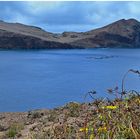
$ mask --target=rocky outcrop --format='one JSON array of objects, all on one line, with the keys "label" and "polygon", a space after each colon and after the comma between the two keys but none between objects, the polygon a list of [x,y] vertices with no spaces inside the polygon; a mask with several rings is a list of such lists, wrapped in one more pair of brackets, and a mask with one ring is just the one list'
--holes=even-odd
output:
[{"label": "rocky outcrop", "polygon": [[37,27],[25,25],[18,23],[8,23],[1,21],[0,22],[0,48],[7,49],[41,49],[48,48],[52,49],[61,48],[65,49],[66,48],[85,48],[106,47],[127,47],[131,48],[140,47],[140,22],[134,19],[130,19],[126,20],[122,19],[113,23],[98,29],[85,32],[78,33],[76,32],[64,32],[61,34],[54,34]]}]

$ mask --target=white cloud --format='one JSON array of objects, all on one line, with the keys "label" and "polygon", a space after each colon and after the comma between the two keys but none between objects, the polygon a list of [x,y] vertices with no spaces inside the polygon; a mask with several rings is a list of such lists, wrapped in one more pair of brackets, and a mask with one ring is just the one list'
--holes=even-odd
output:
[{"label": "white cloud", "polygon": [[72,31],[85,31],[106,25],[114,21],[118,20],[122,18],[135,18],[139,20],[140,20],[140,2],[114,2],[116,1],[108,2],[83,2],[79,1],[79,2],[74,1],[68,2],[62,1],[52,2],[41,2],[37,1],[33,2],[34,1],[26,2],[0,2],[0,10],[1,8],[0,18],[7,21],[16,22],[21,22],[25,24],[29,24],[39,26],[44,28],[47,30],[55,32]]}]

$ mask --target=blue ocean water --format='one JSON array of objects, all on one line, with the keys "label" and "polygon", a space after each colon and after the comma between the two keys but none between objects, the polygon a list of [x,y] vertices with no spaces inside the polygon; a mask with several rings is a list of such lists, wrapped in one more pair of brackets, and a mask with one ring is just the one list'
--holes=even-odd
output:
[{"label": "blue ocean water", "polygon": [[[19,111],[26,111],[34,109],[54,108],[55,107],[61,106],[71,101],[84,102],[84,97],[87,92],[93,89],[97,91],[97,97],[106,97],[110,96],[106,93],[106,89],[115,87],[116,86],[120,86],[122,78],[125,72],[129,69],[136,69],[140,70],[140,49],[111,49],[84,49],[62,50],[51,50],[29,51],[0,51],[0,112]],[[125,88],[128,89],[134,89],[140,91],[140,78],[133,74],[129,74],[126,79]]]}]

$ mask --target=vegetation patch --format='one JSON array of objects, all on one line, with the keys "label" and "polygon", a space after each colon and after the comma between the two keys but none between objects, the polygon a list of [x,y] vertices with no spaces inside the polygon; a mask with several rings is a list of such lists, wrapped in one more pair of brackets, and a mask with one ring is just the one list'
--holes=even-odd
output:
[{"label": "vegetation patch", "polygon": [[16,136],[20,136],[20,133],[21,131],[24,127],[24,125],[19,123],[15,123],[11,125],[10,126],[10,127],[7,132],[6,135],[6,137],[11,138],[16,138]]}]

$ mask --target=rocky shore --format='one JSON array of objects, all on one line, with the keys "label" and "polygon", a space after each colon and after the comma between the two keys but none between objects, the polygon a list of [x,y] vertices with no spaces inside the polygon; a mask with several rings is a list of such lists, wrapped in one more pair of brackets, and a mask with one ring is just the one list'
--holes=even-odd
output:
[{"label": "rocky shore", "polygon": [[81,103],[83,104],[73,102],[69,103],[62,107],[57,108],[50,110],[37,110],[25,112],[9,113],[0,113],[0,138],[36,138],[34,139],[41,138],[39,139],[46,138],[54,138],[65,138],[69,139],[70,138],[75,139],[82,138],[92,138],[90,139],[99,138],[140,138],[140,96],[133,96],[123,99],[124,100],[116,99],[112,101],[99,99],[95,100],[91,103]]}]

